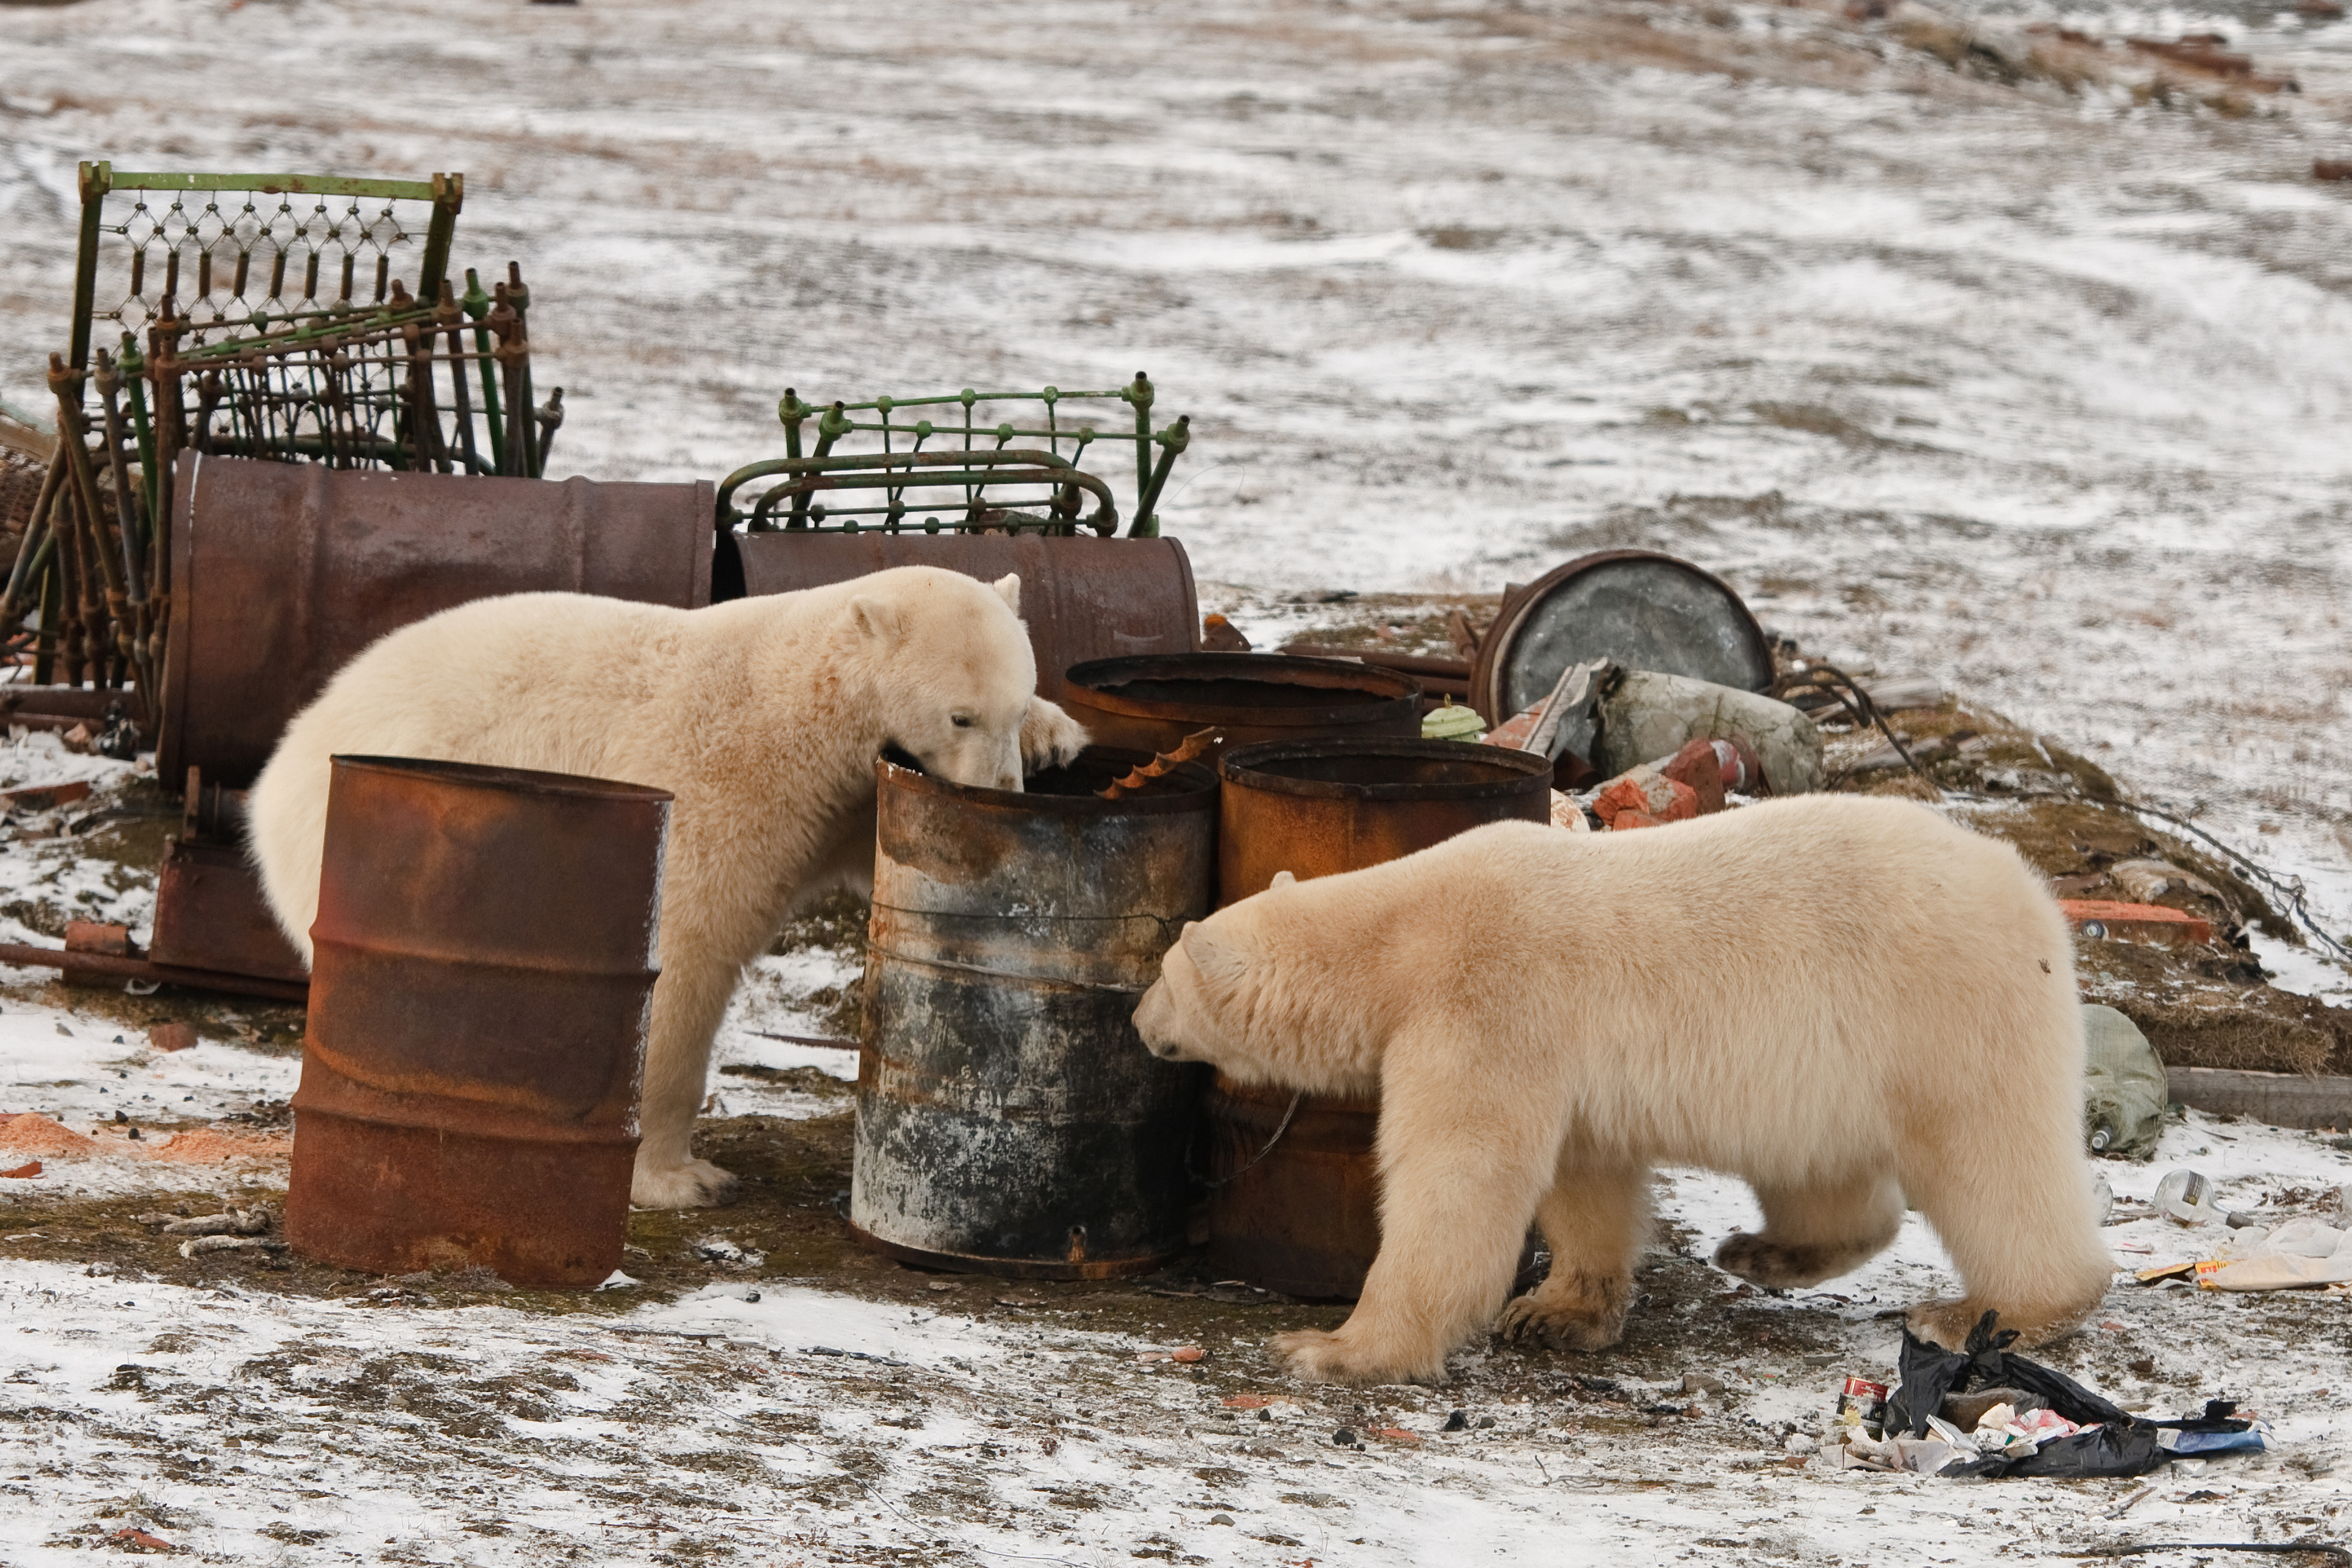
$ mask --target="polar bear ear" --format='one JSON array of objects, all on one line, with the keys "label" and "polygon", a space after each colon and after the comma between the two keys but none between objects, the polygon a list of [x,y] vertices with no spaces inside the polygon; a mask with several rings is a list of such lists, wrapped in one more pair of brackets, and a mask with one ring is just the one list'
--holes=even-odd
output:
[{"label": "polar bear ear", "polygon": [[1250,954],[1246,947],[1229,937],[1212,932],[1203,923],[1187,923],[1180,939],[1186,954],[1213,993],[1227,994],[1239,983],[1250,965]]},{"label": "polar bear ear", "polygon": [[903,624],[897,605],[882,599],[862,595],[852,599],[849,608],[856,625],[866,637],[887,643],[896,642],[903,637]]},{"label": "polar bear ear", "polygon": [[1017,574],[1010,574],[995,581],[992,585],[1016,616],[1020,614],[1020,599],[1021,581]]},{"label": "polar bear ear", "polygon": [[1297,880],[1293,873],[1286,869],[1276,872],[1268,887],[1278,888],[1294,885]]}]

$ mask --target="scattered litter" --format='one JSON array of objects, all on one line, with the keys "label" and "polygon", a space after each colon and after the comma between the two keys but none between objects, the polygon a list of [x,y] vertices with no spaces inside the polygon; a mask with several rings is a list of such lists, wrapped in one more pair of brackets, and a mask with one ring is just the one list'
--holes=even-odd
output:
[{"label": "scattered litter", "polygon": [[2167,1218],[2183,1226],[2196,1226],[2218,1223],[2225,1215],[2215,1201],[2210,1181],[2200,1172],[2179,1168],[2168,1173],[2160,1182],[2153,1199],[2155,1208]]},{"label": "scattered litter", "polygon": [[730,1269],[751,1270],[757,1269],[764,1264],[766,1256],[762,1251],[746,1248],[724,1237],[709,1237],[695,1245],[695,1253],[707,1261]]},{"label": "scattered litter", "polygon": [[147,1041],[151,1048],[160,1052],[170,1053],[190,1048],[200,1043],[197,1033],[193,1025],[176,1021],[156,1025],[148,1031]]},{"label": "scattered litter", "polygon": [[42,1162],[37,1160],[4,1172],[0,1170],[0,1179],[27,1179],[41,1176],[44,1167]]},{"label": "scattered litter", "polygon": [[804,1353],[816,1356],[847,1359],[896,1367],[903,1367],[908,1363],[892,1358],[869,1352],[853,1351],[821,1345],[806,1347]]},{"label": "scattered litter", "polygon": [[1186,1345],[1172,1350],[1139,1352],[1134,1359],[1139,1363],[1196,1363],[1205,1359],[1205,1352],[1197,1345]]},{"label": "scattered litter", "polygon": [[2232,1291],[2256,1291],[2352,1283],[2352,1246],[2347,1246],[2347,1232],[2315,1219],[2292,1219],[2272,1229],[2247,1229],[2231,1241],[2221,1258],[2199,1264],[2196,1279],[2201,1289]]},{"label": "scattered litter", "polygon": [[616,1268],[593,1289],[597,1291],[635,1288],[641,1284],[640,1280],[628,1276],[620,1269]]},{"label": "scattered litter", "polygon": [[119,1549],[138,1553],[178,1553],[188,1550],[169,1542],[141,1529],[131,1527],[116,1531],[109,1538]]},{"label": "scattered litter", "polygon": [[209,1234],[193,1237],[182,1243],[177,1250],[184,1258],[194,1258],[202,1255],[230,1252],[251,1252],[278,1253],[287,1250],[287,1244],[280,1239],[254,1236]]},{"label": "scattered litter", "polygon": [[1648,764],[1640,764],[1606,782],[1591,797],[1591,809],[1607,830],[1615,831],[1653,826],[1694,818],[1697,814],[1696,794],[1687,785],[1666,777]]},{"label": "scattered litter", "polygon": [[2179,950],[2210,945],[2214,939],[2211,922],[2164,906],[2103,900],[2063,899],[2058,901],[2063,915],[2083,936],[2095,940],[2112,940]]},{"label": "scattered litter", "polygon": [[2140,1029],[2123,1013],[2107,1005],[2090,1004],[2081,1007],[2086,1039],[2084,1128],[2087,1146],[2092,1153],[2143,1160],[2153,1159],[2162,1130],[2168,1094],[2164,1065]]},{"label": "scattered litter", "polygon": [[234,1209],[215,1215],[169,1219],[161,1226],[163,1234],[197,1237],[216,1236],[254,1236],[267,1233],[271,1222],[270,1211],[263,1205],[250,1209]]},{"label": "scattered litter", "polygon": [[1486,726],[1475,710],[1465,705],[1456,705],[1448,694],[1444,698],[1440,706],[1424,713],[1421,720],[1421,736],[1426,740],[1449,740],[1475,743],[1485,736]]}]

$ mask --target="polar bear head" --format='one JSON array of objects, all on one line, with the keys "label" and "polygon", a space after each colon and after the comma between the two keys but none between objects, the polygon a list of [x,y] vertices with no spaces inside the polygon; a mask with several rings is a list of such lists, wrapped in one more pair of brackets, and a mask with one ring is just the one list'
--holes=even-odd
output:
[{"label": "polar bear head", "polygon": [[991,584],[937,568],[898,568],[859,580],[846,607],[847,631],[856,640],[867,679],[863,683],[882,745],[906,752],[931,776],[971,786],[1018,791],[1024,786],[1023,730],[1034,706],[1036,672],[1033,649],[1019,616],[1020,578],[1011,574]]},{"label": "polar bear head", "polygon": [[1266,890],[1186,926],[1163,958],[1161,975],[1145,994],[1133,1017],[1139,1035],[1150,1053],[1165,1060],[1212,1064],[1237,1083],[1276,1085],[1330,1094],[1360,1094],[1377,1082],[1378,1051],[1370,1007],[1331,1005],[1339,994],[1320,982],[1329,976],[1320,931],[1328,922],[1308,889],[1282,871]]}]

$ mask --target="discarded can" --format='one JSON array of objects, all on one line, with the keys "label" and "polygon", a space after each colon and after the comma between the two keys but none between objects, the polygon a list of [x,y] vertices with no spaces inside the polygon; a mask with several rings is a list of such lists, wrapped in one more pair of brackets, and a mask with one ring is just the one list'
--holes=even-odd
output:
[{"label": "discarded can", "polygon": [[1883,1439],[1886,1406],[1889,1392],[1885,1385],[1858,1377],[1848,1376],[1844,1381],[1836,1406],[1836,1415],[1841,1422],[1858,1426],[1864,1436],[1874,1440]]},{"label": "discarded can", "polygon": [[1332,736],[1417,738],[1420,732],[1418,684],[1412,677],[1345,660],[1275,655],[1192,654],[1100,659],[1069,668],[1060,702],[1099,743],[1157,752],[1172,751],[1187,735],[1213,727],[1219,735],[1211,761],[1224,748],[1267,741]]},{"label": "discarded can", "polygon": [[[1377,865],[1433,846],[1471,827],[1501,820],[1549,821],[1552,765],[1532,752],[1386,736],[1363,739],[1282,741],[1228,750],[1223,756],[1218,859],[1220,906],[1264,890],[1280,870],[1304,879]],[[1220,1076],[1202,1105],[1207,1174],[1213,1184],[1207,1252],[1213,1268],[1294,1296],[1356,1297],[1379,1247],[1379,1178],[1373,1155],[1379,1102],[1315,1097],[1238,1085]]]},{"label": "discarded can", "polygon": [[952,784],[887,759],[877,763],[877,832],[849,1214],[853,1235],[876,1251],[930,1267],[1031,1278],[1101,1279],[1152,1270],[1184,1247],[1189,1193],[1183,1161],[1202,1072],[1152,1057],[1134,1030],[1131,1013],[1185,922],[1208,913],[1214,882],[1215,779],[1204,766],[1183,763],[1109,801],[1097,793],[1150,756],[1091,747],[1070,766],[1033,776],[1020,793]]},{"label": "discarded can", "polygon": [[333,759],[301,1080],[292,1103],[299,1123],[285,1216],[288,1242],[303,1256],[382,1274],[487,1267],[515,1285],[593,1287],[620,1265],[637,1132],[637,1099],[657,939],[660,877],[672,798],[664,791],[594,779],[447,763],[341,756]]}]

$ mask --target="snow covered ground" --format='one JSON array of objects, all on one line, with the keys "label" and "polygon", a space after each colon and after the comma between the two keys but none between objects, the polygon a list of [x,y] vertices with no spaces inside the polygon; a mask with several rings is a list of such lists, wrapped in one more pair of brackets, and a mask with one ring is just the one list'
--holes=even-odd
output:
[{"label": "snow covered ground", "polygon": [[[1652,544],[1725,573],[1769,623],[1853,666],[1926,675],[2071,742],[2313,890],[2330,929],[2352,931],[2352,186],[2312,184],[2313,158],[2352,156],[2352,26],[2267,4],[1986,5],[1988,28],[2046,20],[2105,37],[2217,31],[2303,93],[2144,102],[2126,58],[2074,93],[1958,75],[1883,24],[1798,6],[1618,0],[981,1],[887,12],[825,0],[483,7],[444,0],[91,0],[0,12],[0,395],[26,405],[66,331],[75,164],[468,174],[459,261],[525,264],[542,377],[570,389],[555,468],[604,479],[712,477],[778,450],[773,400],[1015,384],[1114,384],[1144,367],[1197,433],[1162,510],[1218,607],[1259,637],[1315,625],[1321,593],[1488,594],[1590,547]],[[47,1563],[134,1527],[220,1561],[1073,1562],[1963,1562],[2154,1540],[2340,1538],[2352,1405],[2344,1300],[2119,1288],[2105,1318],[2048,1359],[2126,1402],[2172,1411],[2228,1393],[2273,1421],[2282,1450],[2132,1487],[1828,1476],[1782,1463],[1782,1425],[1816,1419],[1842,1375],[1892,1368],[1891,1306],[1939,1287],[1941,1254],[1915,1224],[1890,1255],[1826,1292],[1741,1297],[1701,1261],[1748,1202],[1734,1184],[1682,1174],[1628,1346],[1588,1361],[1475,1354],[1446,1390],[1332,1394],[1276,1380],[1254,1348],[1267,1331],[1331,1312],[897,1278],[814,1283],[710,1268],[724,1295],[568,1310],[437,1291],[319,1294],[230,1263],[199,1285],[18,1247],[0,1274],[0,1564]],[[111,1116],[192,1128],[286,1094],[295,1068],[282,1016],[207,1004],[198,1048],[158,1057],[117,1003],[72,1002],[23,976],[0,997],[0,1110],[55,1113],[114,1142],[0,1189],[0,1219],[58,1189],[90,1201],[268,1193],[283,1164],[152,1160]],[[69,908],[145,921],[139,816],[6,846],[0,930]],[[2193,1162],[2238,1205],[2352,1177],[2322,1140],[2195,1119],[2150,1168],[2107,1169],[2126,1197]],[[835,960],[785,955],[730,1017],[723,1062],[841,1075],[844,1058],[769,1037],[834,1032],[795,997],[842,977]],[[841,1106],[813,1077],[718,1076],[713,1114],[819,1125]],[[0,757],[9,783],[115,773],[34,737]],[[2145,1220],[2111,1230],[2126,1261],[2182,1256],[2183,1234]],[[2286,983],[2341,994],[2343,972],[2264,947]],[[1141,1363],[1160,1311],[1207,1360]],[[105,1259],[163,1243],[130,1223]],[[1685,1372],[1724,1380],[1721,1399],[1680,1393]]]}]

